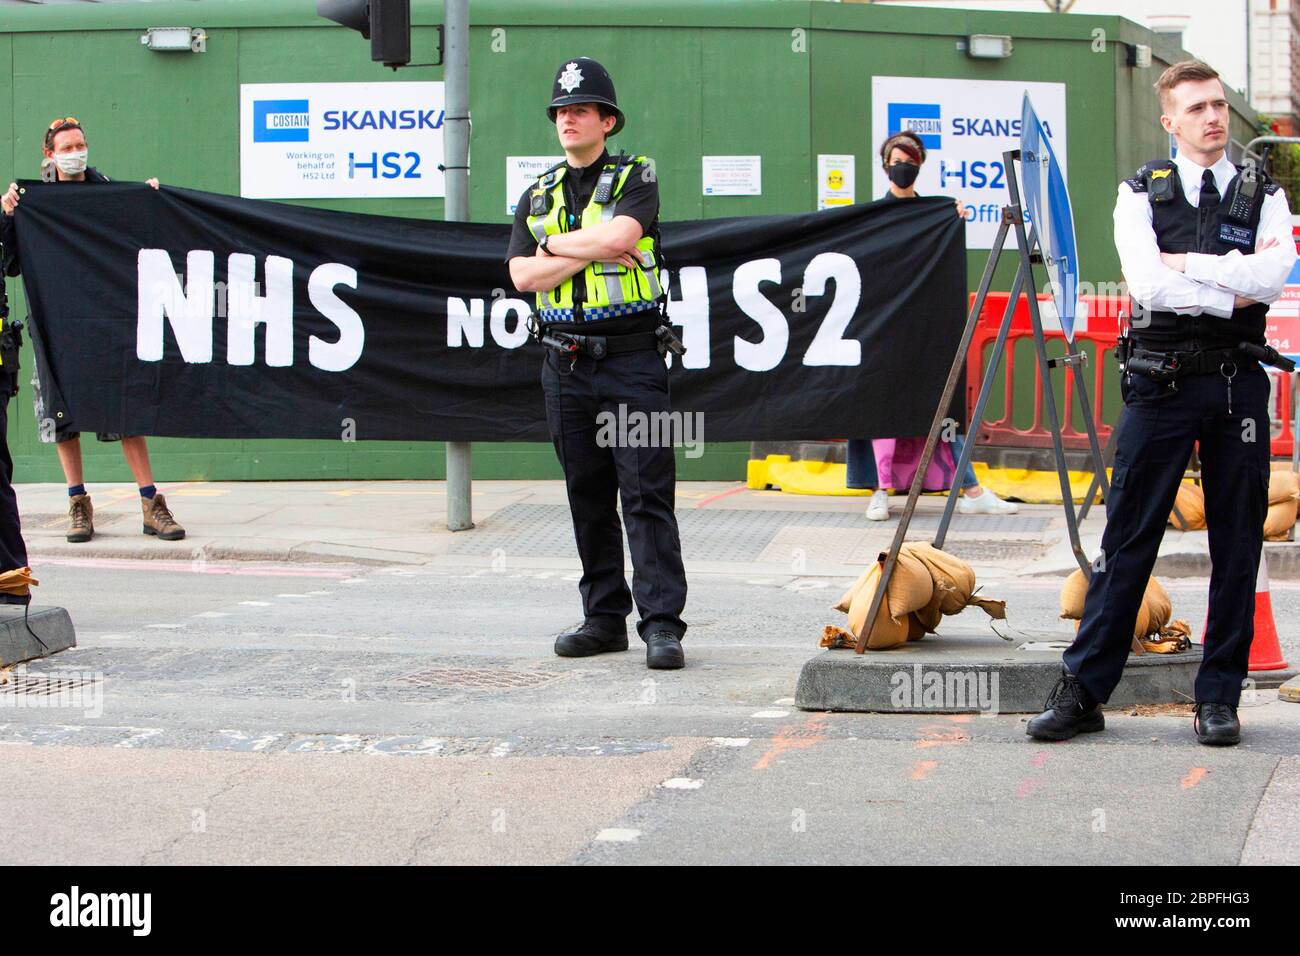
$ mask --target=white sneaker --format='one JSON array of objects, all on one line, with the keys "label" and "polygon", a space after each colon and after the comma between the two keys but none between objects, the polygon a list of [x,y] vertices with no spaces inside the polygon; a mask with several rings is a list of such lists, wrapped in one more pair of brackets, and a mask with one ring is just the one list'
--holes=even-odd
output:
[{"label": "white sneaker", "polygon": [[989,489],[985,488],[980,496],[972,498],[962,494],[958,503],[958,513],[965,514],[1008,515],[1018,513],[1018,505],[1001,499]]},{"label": "white sneaker", "polygon": [[869,520],[880,521],[889,519],[889,495],[887,489],[881,489],[874,492],[866,512],[866,516]]}]

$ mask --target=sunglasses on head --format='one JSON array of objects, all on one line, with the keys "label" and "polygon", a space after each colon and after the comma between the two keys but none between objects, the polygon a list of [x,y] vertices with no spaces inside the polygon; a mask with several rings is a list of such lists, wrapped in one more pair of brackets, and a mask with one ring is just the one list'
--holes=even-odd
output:
[{"label": "sunglasses on head", "polygon": [[80,125],[78,119],[74,117],[66,117],[62,118],[57,118],[50,123],[48,129],[52,131],[62,126],[67,126]]}]

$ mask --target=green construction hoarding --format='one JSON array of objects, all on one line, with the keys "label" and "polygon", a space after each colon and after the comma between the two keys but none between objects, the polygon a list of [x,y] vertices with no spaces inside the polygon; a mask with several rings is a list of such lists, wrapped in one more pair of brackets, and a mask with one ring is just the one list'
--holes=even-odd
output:
[{"label": "green construction hoarding", "polygon": [[[882,125],[907,112],[936,117],[935,136],[945,136],[943,182],[954,190],[981,190],[968,231],[970,280],[973,288],[988,253],[970,238],[993,227],[1004,195],[997,169],[949,150],[958,135],[971,156],[1000,153],[977,139],[1006,133],[985,117],[953,115],[964,102],[1041,83],[1045,100],[1057,95],[1085,283],[1114,283],[1119,278],[1110,225],[1116,183],[1143,161],[1169,152],[1152,84],[1165,64],[1185,56],[1152,33],[1118,17],[978,12],[788,0],[626,0],[622,1],[476,0],[471,4],[471,219],[508,223],[510,158],[556,155],[556,137],[543,112],[555,69],[567,56],[590,55],[611,68],[629,124],[615,145],[656,159],[665,220],[809,211],[823,199],[865,201],[883,192],[877,155]],[[0,6],[0,73],[10,92],[0,99],[0,177],[37,178],[44,131],[53,117],[76,116],[86,129],[92,164],[121,181],[157,176],[166,183],[240,196],[241,192],[241,88],[249,84],[400,83],[442,80],[439,66],[413,66],[396,72],[370,62],[368,45],[357,34],[317,17],[313,0],[208,0],[185,2]],[[442,478],[443,446],[435,443],[159,439],[150,444],[159,480]],[[41,445],[30,409],[27,354],[8,433],[19,481],[55,481],[61,478],[54,450]],[[558,478],[561,473],[549,444],[475,445],[476,478]],[[419,218],[441,218],[442,199],[389,197],[283,199],[336,209]],[[688,479],[743,479],[747,444],[709,445],[703,457],[679,460],[679,476]],[[706,194],[718,157],[760,157],[759,190],[751,195]],[[442,3],[413,3],[413,63],[435,62]],[[149,28],[182,26],[202,35],[201,50],[161,51],[140,42]],[[88,442],[88,479],[123,480],[129,475],[116,447]],[[1011,36],[1011,56],[974,59],[965,48],[970,35]],[[1250,140],[1256,119],[1239,95],[1231,93],[1235,141]],[[1151,67],[1129,66],[1131,44],[1153,47]],[[27,314],[20,281],[12,281],[9,295],[16,318]],[[1032,418],[1031,397],[1017,395],[1016,418]],[[995,288],[1009,288],[1012,263],[1000,266]]]}]

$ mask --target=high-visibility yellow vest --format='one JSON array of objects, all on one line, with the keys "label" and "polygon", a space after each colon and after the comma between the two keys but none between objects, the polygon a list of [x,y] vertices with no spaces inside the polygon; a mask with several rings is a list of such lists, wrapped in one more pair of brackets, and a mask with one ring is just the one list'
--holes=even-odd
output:
[{"label": "high-visibility yellow vest", "polygon": [[[583,310],[600,309],[603,315],[641,311],[663,296],[663,290],[659,275],[660,262],[655,237],[646,234],[636,244],[645,264],[641,268],[631,269],[615,261],[589,263],[580,275],[584,276],[586,292],[581,305]],[[571,231],[570,220],[563,189],[567,165],[561,164],[539,177],[529,197],[545,204],[545,214],[528,215],[528,226],[539,244],[546,236]],[[619,168],[616,160],[611,159],[602,167],[602,172],[617,170],[610,200],[604,204],[595,202],[595,192],[580,216],[580,227],[585,228],[612,220],[617,214],[618,203],[628,178],[639,163],[650,167],[647,157],[636,156]],[[553,289],[536,293],[536,311],[574,308],[574,277],[570,277]]]}]

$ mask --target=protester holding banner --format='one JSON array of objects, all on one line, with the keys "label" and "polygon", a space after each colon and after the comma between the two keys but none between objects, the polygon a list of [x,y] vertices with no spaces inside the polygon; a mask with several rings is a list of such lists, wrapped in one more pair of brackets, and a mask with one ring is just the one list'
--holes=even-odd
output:
[{"label": "protester holding banner", "polygon": [[[536,293],[535,325],[545,350],[542,378],[548,424],[564,474],[583,573],[579,584],[584,606],[584,624],[557,639],[554,652],[564,657],[627,650],[626,618],[635,602],[640,615],[638,631],[647,648],[647,667],[661,669],[683,668],[684,609],[687,589],[675,512],[675,459],[672,445],[642,431],[610,434],[601,417],[615,413],[618,421],[654,419],[671,412],[665,351],[681,349],[662,315],[661,252],[658,229],[659,191],[653,164],[646,157],[609,156],[605,139],[620,132],[625,122],[609,73],[596,61],[581,56],[562,64],[555,77],[549,111],[567,160],[544,173],[519,201],[507,257],[512,280],[520,291]],[[632,593],[626,585],[616,492],[620,495],[634,571]]]},{"label": "protester holding banner", "polygon": [[[926,437],[903,437],[887,439],[849,439],[847,453],[847,487],[856,489],[875,488],[866,516],[872,520],[886,520],[889,516],[889,491],[910,488],[926,443]],[[904,200],[917,198],[915,183],[927,151],[920,137],[909,131],[902,131],[888,138],[881,148],[881,162],[890,180],[889,192],[882,199]],[[957,505],[961,514],[1012,514],[1018,512],[1018,505],[1005,501],[980,485],[972,467],[968,464],[962,483],[963,493]],[[937,491],[951,488],[957,461],[963,451],[964,437],[958,434],[938,445],[923,480],[923,491]],[[964,205],[956,201],[957,215],[964,218]]]},{"label": "protester holding banner", "polygon": [[[42,393],[39,367],[32,381],[39,435],[43,441],[54,441],[68,488],[70,525],[66,537],[69,542],[88,542],[94,534],[93,505],[85,489],[79,433],[50,418]],[[87,164],[88,148],[83,128],[75,117],[59,117],[50,123],[44,138],[45,162],[42,166],[42,179],[48,182],[90,184],[107,183],[109,178]],[[183,538],[186,532],[174,519],[162,494],[157,492],[152,476],[146,441],[144,437],[97,433],[98,441],[121,441],[124,456],[139,487],[143,519],[143,533],[171,541]],[[14,213],[20,199],[17,184],[12,184],[1,199],[0,236],[4,249],[3,272],[11,276],[19,274],[21,263],[18,232],[15,226]],[[158,181],[150,178],[148,184],[158,189]]]},{"label": "protester holding banner", "polygon": [[1156,82],[1163,127],[1177,142],[1177,158],[1151,160],[1120,184],[1114,211],[1114,239],[1132,302],[1131,332],[1120,340],[1124,410],[1115,437],[1115,465],[1106,502],[1106,525],[1076,638],[1063,655],[1063,673],[1041,714],[1026,725],[1035,739],[1060,740],[1105,729],[1102,707],[1122,678],[1135,625],[1171,509],[1194,448],[1199,447],[1212,566],[1203,660],[1196,675],[1194,730],[1201,744],[1234,745],[1241,739],[1237,711],[1253,638],[1257,576],[1267,509],[1270,460],[1269,377],[1259,362],[1277,362],[1265,336],[1268,304],[1279,298],[1296,258],[1287,194],[1252,164],[1240,170],[1227,157],[1230,109],[1218,72],[1197,60],[1172,64]]}]

